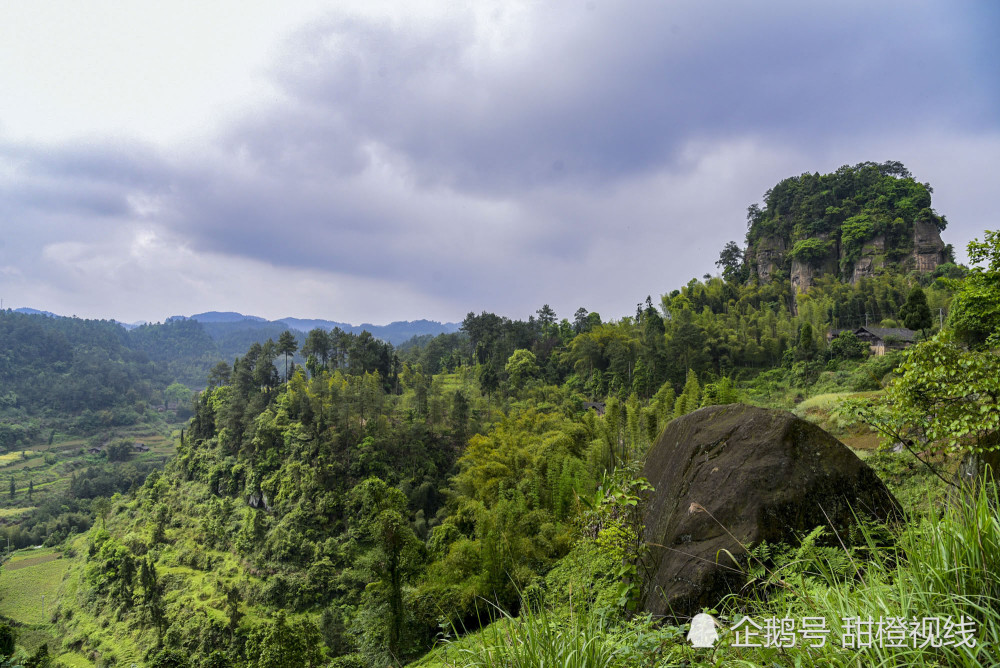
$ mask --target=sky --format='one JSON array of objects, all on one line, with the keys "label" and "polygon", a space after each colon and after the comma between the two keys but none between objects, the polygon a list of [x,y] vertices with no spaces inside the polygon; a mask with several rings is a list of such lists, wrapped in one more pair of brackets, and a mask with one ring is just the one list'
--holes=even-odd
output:
[{"label": "sky", "polygon": [[153,321],[210,310],[230,310],[275,319],[287,316],[376,323],[421,318],[458,322],[471,310],[525,318],[547,303],[568,319],[579,306],[613,319],[635,312],[635,304],[711,272],[725,242],[744,239],[746,209],[782,178],[868,161],[898,160],[934,189],[933,207],[950,221],[942,236],[962,260],[967,242],[998,226],[996,169],[1000,160],[1000,4],[967,0],[812,3],[681,0],[502,2],[316,2],[39,0],[0,4],[0,291],[4,308],[31,307],[79,317]]}]

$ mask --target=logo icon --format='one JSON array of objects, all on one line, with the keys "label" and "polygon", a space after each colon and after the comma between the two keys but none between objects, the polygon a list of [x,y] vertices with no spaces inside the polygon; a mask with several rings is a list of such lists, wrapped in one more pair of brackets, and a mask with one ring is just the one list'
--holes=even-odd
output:
[{"label": "logo icon", "polygon": [[696,648],[711,648],[718,639],[718,633],[716,629],[718,623],[711,615],[704,613],[699,613],[692,619],[689,631],[687,635],[687,640]]}]

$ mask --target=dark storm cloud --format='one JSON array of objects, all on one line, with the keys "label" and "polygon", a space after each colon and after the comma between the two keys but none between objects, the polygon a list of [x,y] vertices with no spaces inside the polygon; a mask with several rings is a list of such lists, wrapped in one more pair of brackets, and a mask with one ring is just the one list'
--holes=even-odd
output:
[{"label": "dark storm cloud", "polygon": [[12,172],[6,181],[0,180],[0,206],[24,215],[31,211],[46,213],[62,213],[76,218],[128,216],[134,208],[128,201],[129,194],[163,192],[168,188],[171,178],[171,169],[154,151],[137,143],[104,141],[55,146],[0,144],[0,158]]},{"label": "dark storm cloud", "polygon": [[[968,87],[980,66],[955,42],[971,29],[938,5],[914,3],[714,3],[694,2],[598,4],[591,11],[578,2],[541,3],[515,30],[503,26],[503,14],[481,22],[462,14],[432,28],[414,30],[411,25],[332,19],[298,34],[276,76],[290,97],[304,105],[329,111],[349,137],[383,143],[415,163],[418,179],[487,192],[514,192],[543,184],[571,181],[597,184],[674,162],[679,146],[693,137],[727,137],[745,133],[778,134],[786,141],[799,142],[926,123],[960,124],[992,115],[995,122],[996,87]],[[485,48],[481,36],[493,26],[510,31]]]}]

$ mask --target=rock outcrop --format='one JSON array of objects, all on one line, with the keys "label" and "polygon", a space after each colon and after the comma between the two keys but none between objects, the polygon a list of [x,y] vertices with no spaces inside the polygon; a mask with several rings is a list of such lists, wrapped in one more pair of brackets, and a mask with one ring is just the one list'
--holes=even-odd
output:
[{"label": "rock outcrop", "polygon": [[902,518],[900,506],[875,473],[840,442],[816,426],[787,412],[735,404],[703,408],[671,422],[652,448],[642,474],[656,488],[645,513],[645,538],[650,547],[645,608],[654,615],[685,618],[704,607],[714,607],[729,591],[737,591],[746,581],[727,553],[742,561],[748,547],[765,540],[770,543],[791,542],[820,525],[832,526],[846,542],[855,514],[882,520]]},{"label": "rock outcrop", "polygon": [[885,267],[885,258],[886,246],[884,236],[879,235],[873,238],[862,246],[860,257],[855,261],[853,271],[850,280],[852,284],[856,283],[860,278],[871,276],[881,270]]},{"label": "rock outcrop", "polygon": [[934,223],[922,221],[915,221],[914,226],[912,256],[916,270],[922,272],[932,271],[939,265],[945,262],[945,246],[940,237],[940,231]]},{"label": "rock outcrop", "polygon": [[751,282],[754,276],[764,283],[789,280],[793,297],[805,292],[821,277],[832,277],[850,283],[888,271],[902,273],[911,271],[930,272],[950,258],[949,250],[941,241],[940,233],[947,225],[945,218],[933,211],[930,185],[917,182],[902,163],[889,161],[884,163],[863,162],[853,166],[846,165],[829,174],[805,173],[784,179],[765,193],[763,207],[756,204],[749,206],[746,257]]},{"label": "rock outcrop", "polygon": [[840,268],[840,254],[839,245],[835,239],[831,241],[828,235],[818,235],[818,238],[829,244],[829,250],[825,256],[820,259],[808,262],[796,258],[791,261],[790,278],[793,294],[799,294],[807,291],[813,286],[815,279],[821,276],[835,276],[839,274]]},{"label": "rock outcrop", "polygon": [[756,248],[754,256],[756,271],[762,281],[767,282],[771,280],[773,276],[783,269],[787,247],[785,239],[781,237],[772,236],[762,238]]}]

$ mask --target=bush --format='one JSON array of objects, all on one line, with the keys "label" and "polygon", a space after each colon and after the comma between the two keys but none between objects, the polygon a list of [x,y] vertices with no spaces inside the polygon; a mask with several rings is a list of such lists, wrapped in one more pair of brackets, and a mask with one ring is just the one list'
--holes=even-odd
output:
[{"label": "bush", "polygon": [[851,389],[855,391],[868,391],[882,389],[884,378],[897,367],[901,360],[899,351],[893,351],[885,355],[872,357],[859,366],[851,376]]},{"label": "bush", "polygon": [[845,331],[831,341],[829,348],[829,353],[832,358],[841,359],[861,359],[868,355],[869,349],[868,345],[859,339],[853,332]]}]

